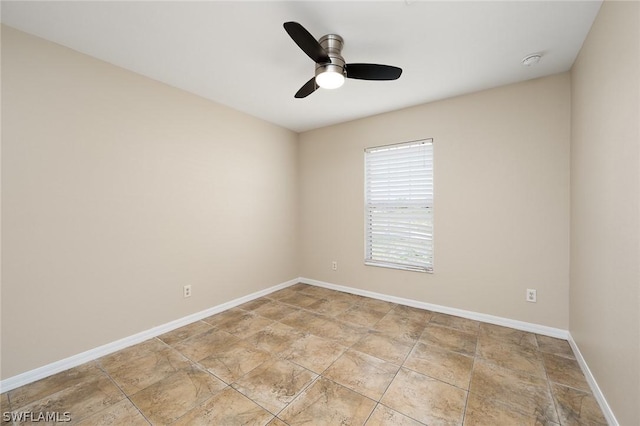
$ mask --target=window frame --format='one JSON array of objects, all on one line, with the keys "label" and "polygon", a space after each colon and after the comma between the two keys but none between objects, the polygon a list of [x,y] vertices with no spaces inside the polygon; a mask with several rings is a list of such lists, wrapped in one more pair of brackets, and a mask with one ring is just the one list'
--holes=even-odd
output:
[{"label": "window frame", "polygon": [[[415,140],[365,148],[364,153],[364,260],[365,266],[372,266],[427,273],[434,273],[434,172],[435,154],[433,138]],[[386,210],[397,208],[411,208],[408,204],[415,204],[418,208],[427,210],[427,216],[431,218],[430,225],[430,233],[426,232],[424,239],[427,245],[424,250],[425,261],[419,264],[408,262],[397,263],[386,259],[376,259],[371,248],[374,241],[373,230],[370,234],[372,213],[375,203],[371,203],[369,199],[370,187],[369,175],[370,171],[368,158],[370,153],[382,150],[392,149],[393,147],[430,145],[430,156],[427,156],[424,173],[430,178],[430,184],[426,184],[428,196],[418,202],[399,203],[395,205],[386,205]],[[384,206],[379,203],[377,208]],[[413,241],[420,241],[419,237]]]}]

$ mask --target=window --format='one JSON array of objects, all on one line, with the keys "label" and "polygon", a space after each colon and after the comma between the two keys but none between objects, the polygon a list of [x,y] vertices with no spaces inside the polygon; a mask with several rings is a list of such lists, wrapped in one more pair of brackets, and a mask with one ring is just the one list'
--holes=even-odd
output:
[{"label": "window", "polygon": [[433,272],[433,139],[410,142],[365,149],[365,264],[369,265],[426,272]]}]

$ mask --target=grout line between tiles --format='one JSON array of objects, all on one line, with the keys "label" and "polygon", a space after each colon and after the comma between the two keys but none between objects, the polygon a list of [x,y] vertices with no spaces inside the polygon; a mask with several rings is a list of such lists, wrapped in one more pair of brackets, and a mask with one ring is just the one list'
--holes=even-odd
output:
[{"label": "grout line between tiles", "polygon": [[[131,399],[127,394],[117,382],[106,370],[102,365],[99,358],[96,362],[97,366],[111,381],[120,391],[124,396],[132,405],[145,420],[151,425],[153,424],[140,409]],[[110,407],[105,407],[104,409],[97,412],[96,414],[105,410]]]},{"label": "grout line between tiles", "polygon": [[[548,394],[551,399],[556,416],[556,418],[561,425],[560,411],[552,390],[551,382],[550,378],[548,374],[547,367],[542,356],[540,356],[545,375],[546,382]],[[536,344],[538,344],[538,339],[536,335]],[[537,352],[540,353],[540,351]]]},{"label": "grout line between tiles", "polygon": [[467,387],[465,401],[463,412],[462,420],[462,424],[463,426],[466,418],[469,400],[469,398],[471,394],[471,382],[475,368],[476,362],[476,355],[474,355],[472,363],[472,367],[470,373],[468,388]]}]

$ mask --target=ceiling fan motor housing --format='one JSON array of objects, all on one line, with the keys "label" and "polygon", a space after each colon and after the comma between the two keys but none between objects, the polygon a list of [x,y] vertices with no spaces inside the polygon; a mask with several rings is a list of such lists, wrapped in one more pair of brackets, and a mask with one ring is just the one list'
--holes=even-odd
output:
[{"label": "ceiling fan motor housing", "polygon": [[328,55],[331,61],[330,63],[321,64],[317,63],[315,71],[316,76],[324,72],[336,72],[345,75],[345,68],[344,70],[345,63],[344,58],[340,55],[344,44],[343,38],[335,34],[328,34],[323,36],[319,39],[319,43]]}]

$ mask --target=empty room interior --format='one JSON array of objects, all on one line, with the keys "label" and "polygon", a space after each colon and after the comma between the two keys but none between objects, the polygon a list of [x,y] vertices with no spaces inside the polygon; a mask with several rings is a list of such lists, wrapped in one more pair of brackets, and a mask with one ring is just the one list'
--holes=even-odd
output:
[{"label": "empty room interior", "polygon": [[428,425],[640,425],[640,1],[437,2],[400,0],[376,2],[83,2],[1,1],[1,408],[4,426],[43,422],[83,424]]}]

